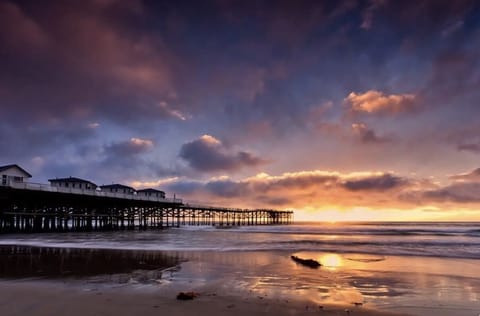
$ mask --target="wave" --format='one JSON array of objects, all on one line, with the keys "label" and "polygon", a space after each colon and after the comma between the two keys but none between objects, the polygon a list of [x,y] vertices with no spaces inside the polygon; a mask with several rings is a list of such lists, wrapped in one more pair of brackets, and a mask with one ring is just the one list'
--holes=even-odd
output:
[{"label": "wave", "polygon": [[290,234],[305,235],[316,235],[323,236],[327,235],[348,236],[354,235],[365,236],[439,236],[437,237],[459,236],[480,237],[480,229],[470,229],[466,228],[462,229],[455,228],[429,229],[401,228],[397,229],[379,228],[360,229],[350,228],[338,228],[310,227],[301,227],[289,228],[285,229],[281,227],[275,227],[267,228],[263,227],[259,228],[255,227],[242,227],[237,231],[247,233],[260,233],[279,234],[286,235]]},{"label": "wave", "polygon": [[81,242],[68,241],[57,242],[49,240],[3,240],[0,245],[11,245],[42,247],[66,248],[111,249],[134,250],[161,251],[233,251],[237,252],[252,251],[288,251],[292,252],[303,251],[346,253],[357,253],[381,255],[423,256],[480,259],[480,243],[463,244],[455,241],[443,242],[410,242],[358,241],[354,242],[337,240],[324,241],[318,240],[299,240],[260,242],[250,242],[195,244],[155,243],[144,243],[139,241],[123,242]]},{"label": "wave", "polygon": [[381,224],[321,225],[256,226],[235,226],[229,229],[218,229],[212,226],[190,226],[161,230],[112,232],[6,235],[0,235],[0,245],[20,245],[42,247],[141,250],[164,251],[323,251],[345,253],[360,253],[382,255],[403,255],[469,258],[480,259],[480,229],[475,224],[449,225],[427,224],[394,224],[382,225]]}]

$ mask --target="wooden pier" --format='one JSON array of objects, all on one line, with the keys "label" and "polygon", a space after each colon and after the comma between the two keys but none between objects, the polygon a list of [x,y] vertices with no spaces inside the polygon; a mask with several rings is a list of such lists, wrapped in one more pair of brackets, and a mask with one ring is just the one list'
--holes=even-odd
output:
[{"label": "wooden pier", "polygon": [[266,225],[291,224],[294,212],[262,209],[237,209],[197,205],[192,205],[176,199],[144,199],[133,196],[129,198],[104,195],[51,191],[37,189],[17,188],[6,186],[0,186],[0,233],[37,232],[91,231],[102,230],[147,229],[155,228],[178,227],[184,225],[208,225],[225,227],[247,225]]}]

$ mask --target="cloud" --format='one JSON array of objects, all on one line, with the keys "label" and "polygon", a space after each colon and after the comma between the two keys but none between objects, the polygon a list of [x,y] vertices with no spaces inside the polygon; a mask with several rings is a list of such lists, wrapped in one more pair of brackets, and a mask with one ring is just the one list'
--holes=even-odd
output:
[{"label": "cloud", "polygon": [[126,156],[136,155],[144,153],[152,149],[154,145],[152,140],[137,138],[131,138],[131,140],[114,143],[105,147],[105,150],[108,155],[117,156],[120,158]]},{"label": "cloud", "polygon": [[[100,117],[113,122],[137,122],[132,117],[147,119],[182,119],[183,115],[175,104],[176,92],[172,67],[177,64],[175,56],[158,35],[141,28],[130,28],[126,21],[134,24],[149,17],[140,1],[130,1],[126,4],[119,1],[100,1],[86,0],[80,5],[55,1],[41,7],[7,1],[0,2],[0,43],[2,47],[0,82],[3,114],[13,119],[35,123],[47,120],[95,120]],[[20,114],[28,112],[28,118]],[[158,104],[169,101],[163,105]]]},{"label": "cloud", "polygon": [[[0,5],[0,43],[4,43],[6,49],[10,49],[19,52],[26,53],[22,50],[32,50],[36,51],[44,49],[49,44],[49,40],[48,36],[39,24],[35,20],[31,18],[18,6],[13,3],[7,2],[2,2]],[[14,30],[11,29],[14,24]]]},{"label": "cloud", "polygon": [[369,30],[372,26],[375,13],[378,10],[383,6],[385,5],[386,1],[387,0],[371,0],[369,6],[365,8],[362,14],[362,22],[360,26],[363,29]]},{"label": "cloud", "polygon": [[344,181],[343,185],[347,190],[354,191],[385,191],[395,189],[406,185],[409,182],[405,179],[388,173],[387,174],[377,175]]},{"label": "cloud", "polygon": [[170,177],[168,178],[164,178],[156,180],[148,181],[143,181],[135,180],[130,182],[129,185],[130,185],[135,188],[149,188],[162,187],[175,182],[179,180],[179,177]]},{"label": "cloud", "polygon": [[449,25],[441,32],[442,36],[446,37],[460,30],[464,25],[464,21],[463,20],[459,20],[452,23]]},{"label": "cloud", "polygon": [[463,183],[456,183],[437,190],[433,190],[427,191],[422,193],[422,198],[427,201],[444,202],[451,202],[463,204],[466,203],[480,203],[480,182],[467,182]]},{"label": "cloud", "polygon": [[267,161],[254,155],[254,154],[245,151],[231,152],[221,141],[210,135],[204,135],[199,138],[190,142],[183,144],[180,150],[179,156],[187,162],[193,169],[204,172],[225,170],[223,171],[235,171],[245,167],[255,167],[266,163]]},{"label": "cloud", "polygon": [[385,143],[390,141],[390,139],[386,137],[382,137],[377,135],[375,131],[367,126],[366,124],[362,123],[353,123],[352,126],[352,130],[354,134],[361,142],[366,144],[377,143]]},{"label": "cloud", "polygon": [[406,179],[387,173],[373,173],[369,172],[346,174],[317,170],[281,174],[277,176],[261,173],[255,176],[239,180],[227,179],[211,179],[205,182],[197,181],[181,180],[168,186],[168,190],[173,190],[187,200],[193,200],[210,201],[204,203],[225,204],[241,207],[286,207],[290,208],[301,207],[325,207],[325,204],[342,208],[362,205],[366,206],[391,205],[392,200],[396,201],[396,196],[402,189],[407,188],[410,182]]},{"label": "cloud", "polygon": [[456,175],[450,176],[450,179],[457,181],[464,182],[480,182],[480,168],[478,168],[468,173],[464,173]]},{"label": "cloud", "polygon": [[352,92],[344,99],[345,103],[350,106],[350,107],[353,112],[374,114],[375,113],[382,113],[395,114],[412,110],[416,96],[412,94],[394,94],[388,95],[376,90],[370,90],[359,94]]}]

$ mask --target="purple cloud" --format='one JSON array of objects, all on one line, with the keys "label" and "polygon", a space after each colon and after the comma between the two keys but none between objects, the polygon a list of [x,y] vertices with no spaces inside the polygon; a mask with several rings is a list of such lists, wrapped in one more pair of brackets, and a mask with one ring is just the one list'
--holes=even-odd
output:
[{"label": "purple cloud", "polygon": [[179,156],[187,162],[193,168],[199,171],[207,172],[212,171],[234,171],[246,167],[255,167],[266,163],[267,161],[248,152],[243,151],[231,152],[217,139],[209,135],[204,135],[199,138],[183,145],[180,150]]}]

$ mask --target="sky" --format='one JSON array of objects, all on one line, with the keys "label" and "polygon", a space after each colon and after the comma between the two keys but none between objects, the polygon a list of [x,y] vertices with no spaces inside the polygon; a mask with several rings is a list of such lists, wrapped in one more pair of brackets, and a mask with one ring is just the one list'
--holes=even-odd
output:
[{"label": "sky", "polygon": [[33,182],[47,183],[49,178],[75,176],[101,184],[122,183],[138,188],[154,187],[191,202],[232,207],[294,210],[296,220],[480,220],[480,4],[476,1],[391,1],[387,0],[305,1],[235,1],[231,0],[181,1],[98,0],[26,1],[0,0],[0,165],[15,163],[30,171]]}]

